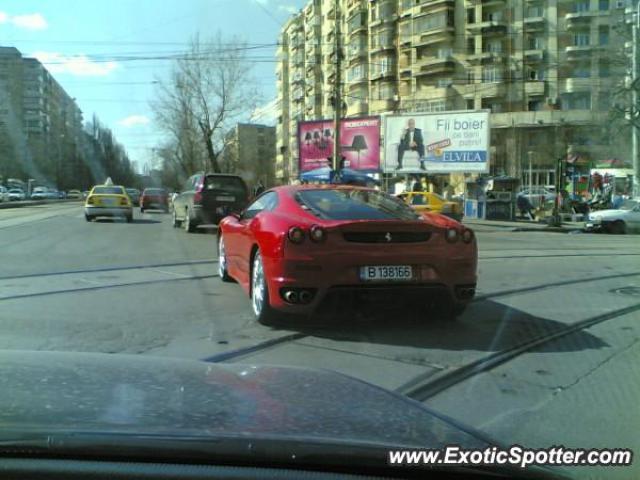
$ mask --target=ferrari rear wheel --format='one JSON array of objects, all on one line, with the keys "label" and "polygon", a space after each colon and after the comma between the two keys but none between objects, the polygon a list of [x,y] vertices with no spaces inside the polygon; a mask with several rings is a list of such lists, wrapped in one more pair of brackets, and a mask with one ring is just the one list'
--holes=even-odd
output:
[{"label": "ferrari rear wheel", "polygon": [[256,251],[251,272],[251,297],[252,307],[257,321],[263,325],[273,325],[275,320],[275,313],[269,304],[269,294],[262,261],[260,251]]},{"label": "ferrari rear wheel", "polygon": [[226,253],[225,249],[224,238],[220,235],[218,243],[218,274],[220,278],[223,282],[232,282],[233,280],[229,275],[227,269],[227,264]]}]

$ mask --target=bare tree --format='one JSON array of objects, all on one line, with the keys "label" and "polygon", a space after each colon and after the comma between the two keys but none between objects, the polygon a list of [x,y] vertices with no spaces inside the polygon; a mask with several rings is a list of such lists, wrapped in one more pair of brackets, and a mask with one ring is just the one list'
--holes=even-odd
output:
[{"label": "bare tree", "polygon": [[206,160],[205,169],[210,169],[215,172],[221,172],[220,156],[225,146],[225,134],[234,124],[250,115],[260,101],[255,84],[251,78],[251,65],[246,58],[247,46],[235,37],[225,41],[219,33],[208,42],[201,42],[199,36],[195,36],[191,42],[189,52],[176,60],[171,76],[167,81],[159,81],[158,100],[152,105],[157,121],[162,128],[173,136],[185,173],[190,174],[199,168],[194,162],[199,159],[191,156],[196,153],[195,141],[200,144]]}]

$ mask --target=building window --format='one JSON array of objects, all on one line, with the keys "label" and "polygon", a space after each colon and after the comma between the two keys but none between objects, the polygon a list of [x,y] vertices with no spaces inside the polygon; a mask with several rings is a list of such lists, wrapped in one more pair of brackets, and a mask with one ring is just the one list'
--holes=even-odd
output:
[{"label": "building window", "polygon": [[350,33],[366,25],[366,17],[364,12],[360,12],[350,19],[348,23],[349,30],[349,34]]},{"label": "building window", "polygon": [[475,54],[475,37],[472,37],[467,39],[467,53],[472,55]]},{"label": "building window", "polygon": [[598,109],[602,111],[607,111],[610,109],[611,105],[611,98],[609,93],[604,92],[600,92],[598,99]]},{"label": "building window", "polygon": [[539,111],[543,110],[544,106],[544,102],[541,100],[530,100],[528,103],[528,111]]},{"label": "building window", "polygon": [[543,17],[544,15],[544,10],[542,5],[533,5],[528,7],[527,13],[527,17],[532,18],[539,17]]},{"label": "building window", "polygon": [[467,73],[467,82],[468,84],[472,84],[475,83],[475,72],[472,70],[468,70]]},{"label": "building window", "polygon": [[531,69],[530,71],[529,69],[528,79],[531,81],[539,81],[544,80],[545,76],[544,71],[543,69]]},{"label": "building window", "polygon": [[364,70],[362,65],[355,65],[348,70],[347,75],[347,80],[350,81],[356,81],[362,79],[364,76]]},{"label": "building window", "polygon": [[588,46],[590,43],[590,37],[589,33],[578,33],[574,35],[574,46]]},{"label": "building window", "polygon": [[577,78],[589,78],[591,75],[591,70],[590,65],[580,65],[575,67],[571,75],[572,77]]},{"label": "building window", "polygon": [[471,9],[467,9],[467,23],[470,24],[474,24],[475,22],[475,9],[473,8],[469,8]]},{"label": "building window", "polygon": [[412,22],[406,22],[400,24],[399,32],[401,41],[408,41],[411,39],[412,31]]},{"label": "building window", "polygon": [[487,47],[487,51],[493,53],[501,53],[502,51],[502,41],[498,40],[493,40],[488,43]]},{"label": "building window", "polygon": [[414,21],[416,28],[417,32],[423,32],[428,31],[433,29],[437,29],[446,27],[453,26],[453,12],[448,10],[449,11],[442,12],[435,14],[422,17]]},{"label": "building window", "polygon": [[444,48],[439,48],[437,52],[437,58],[440,59],[448,59],[452,57],[453,55],[453,48],[449,47],[442,47]]},{"label": "building window", "polygon": [[499,11],[489,12],[483,15],[483,21],[491,21],[495,22],[504,20],[503,19],[503,12],[498,10]]},{"label": "building window", "polygon": [[453,85],[453,79],[451,78],[439,78],[436,83],[437,87],[441,88],[445,88],[449,87]]},{"label": "building window", "polygon": [[503,78],[502,69],[496,66],[491,66],[483,68],[482,73],[482,80],[484,83],[488,83],[501,82]]},{"label": "building window", "polygon": [[599,76],[602,77],[609,77],[610,75],[610,65],[608,61],[604,60],[600,60],[598,65],[599,69]]},{"label": "building window", "polygon": [[604,11],[610,10],[609,9],[609,0],[599,0],[599,10]]},{"label": "building window", "polygon": [[562,110],[591,110],[591,92],[585,92],[583,93],[574,93],[566,94],[562,95],[561,100],[561,104]]},{"label": "building window", "polygon": [[574,11],[575,13],[588,12],[589,10],[589,0],[580,0],[575,4]]},{"label": "building window", "polygon": [[544,42],[544,38],[540,36],[535,36],[533,37],[529,37],[528,42],[528,46],[530,50],[537,50],[544,49],[545,47]]},{"label": "building window", "polygon": [[599,29],[599,45],[605,45],[609,44],[609,27],[607,26],[600,26]]},{"label": "building window", "polygon": [[474,99],[466,99],[466,109],[469,110],[474,110],[475,108],[475,103]]}]

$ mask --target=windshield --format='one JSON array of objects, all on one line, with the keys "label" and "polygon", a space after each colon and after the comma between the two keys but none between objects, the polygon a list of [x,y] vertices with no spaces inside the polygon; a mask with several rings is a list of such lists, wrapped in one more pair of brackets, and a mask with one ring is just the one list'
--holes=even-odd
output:
[{"label": "windshield", "polygon": [[145,195],[166,195],[167,193],[165,190],[161,189],[147,189],[142,193]]},{"label": "windshield", "polygon": [[[198,436],[216,447],[221,432],[245,440],[290,429],[302,448],[312,443],[303,430],[323,425],[315,446],[340,445],[346,454],[412,440],[422,454],[434,445],[470,445],[484,434],[490,443],[531,448],[632,449],[636,455],[632,466],[570,466],[576,478],[640,478],[640,40],[639,0],[0,0],[0,449],[9,433],[36,432],[49,449],[51,429],[99,434],[126,431],[143,442],[159,421],[169,444]],[[296,447],[277,465],[298,464],[318,458]],[[251,454],[274,452],[255,443],[233,451],[256,466]],[[420,466],[405,464],[390,476],[421,476]],[[434,424],[410,414],[416,408],[442,417]],[[361,382],[393,393],[367,396]],[[29,363],[5,365],[3,351]],[[94,354],[102,368],[85,370]],[[424,473],[446,465],[430,461]]]},{"label": "windshield", "polygon": [[633,210],[639,206],[640,202],[636,201],[626,200],[620,207],[620,209],[625,210],[629,210],[627,211]]},{"label": "windshield", "polygon": [[115,194],[120,195],[124,193],[121,187],[95,187],[92,192],[92,194],[100,195],[101,194]]},{"label": "windshield", "polygon": [[301,205],[320,217],[333,220],[415,220],[419,218],[415,213],[402,202],[387,194],[371,190],[349,190],[343,189],[337,190],[324,189],[320,190],[304,190],[297,193],[296,198]]}]

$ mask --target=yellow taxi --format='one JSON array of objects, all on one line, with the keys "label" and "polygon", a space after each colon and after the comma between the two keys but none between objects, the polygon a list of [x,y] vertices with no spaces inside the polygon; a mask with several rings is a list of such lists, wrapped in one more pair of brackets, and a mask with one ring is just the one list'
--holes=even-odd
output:
[{"label": "yellow taxi", "polygon": [[98,217],[116,217],[125,218],[127,222],[133,221],[133,209],[131,201],[124,187],[115,185],[109,181],[103,185],[97,185],[92,188],[87,197],[85,203],[85,219],[89,222]]},{"label": "yellow taxi", "polygon": [[427,212],[439,213],[459,221],[462,219],[462,204],[455,202],[446,200],[438,194],[431,192],[421,191],[423,192],[406,192],[396,195],[415,210],[420,213]]}]

